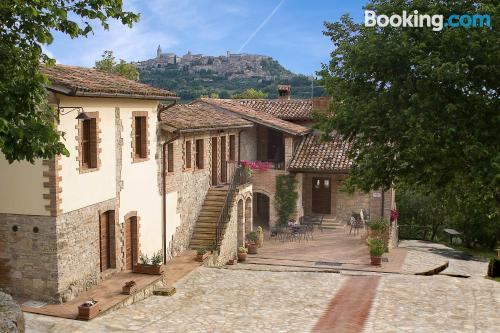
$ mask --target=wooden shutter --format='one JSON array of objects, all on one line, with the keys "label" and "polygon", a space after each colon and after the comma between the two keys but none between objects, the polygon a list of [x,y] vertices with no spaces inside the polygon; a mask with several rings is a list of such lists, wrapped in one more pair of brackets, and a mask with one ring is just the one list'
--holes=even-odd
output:
[{"label": "wooden shutter", "polygon": [[109,225],[108,216],[107,212],[100,215],[100,256],[101,272],[109,268],[109,244]]},{"label": "wooden shutter", "polygon": [[231,161],[235,161],[236,159],[236,150],[235,139],[235,135],[230,135],[229,138],[229,160]]},{"label": "wooden shutter", "polygon": [[140,136],[141,154],[141,158],[147,158],[147,118],[145,117],[139,117],[141,118],[140,125]]},{"label": "wooden shutter", "polygon": [[186,166],[184,166],[188,169],[191,168],[191,163],[192,165],[191,158],[192,160],[191,145],[191,141],[186,141],[185,154],[186,154],[185,158],[185,162]]},{"label": "wooden shutter", "polygon": [[168,150],[167,155],[168,153],[168,159],[167,163],[168,163],[167,167],[167,171],[170,172],[174,172],[174,150],[173,143],[169,143],[168,146]]},{"label": "wooden shutter", "polygon": [[96,118],[92,118],[88,121],[90,121],[90,132],[89,143],[90,151],[89,155],[90,159],[89,168],[95,168],[97,167],[98,155],[97,140],[98,142],[97,129],[97,120]]}]

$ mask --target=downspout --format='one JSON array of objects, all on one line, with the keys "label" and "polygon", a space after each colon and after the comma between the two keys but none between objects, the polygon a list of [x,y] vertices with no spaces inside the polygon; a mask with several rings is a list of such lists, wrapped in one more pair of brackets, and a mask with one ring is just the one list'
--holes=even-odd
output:
[{"label": "downspout", "polygon": [[[163,263],[166,264],[167,251],[166,232],[166,183],[166,148],[168,144],[174,141],[180,137],[180,133],[176,133],[172,138],[166,141],[162,145],[162,204],[162,237],[163,259]],[[161,121],[160,112],[172,107],[177,103],[175,99],[174,102],[165,108],[161,110],[158,114],[158,120]]]},{"label": "downspout", "polygon": [[381,217],[383,220],[384,216],[384,206],[385,196],[385,192],[383,188],[382,187],[381,200],[382,200],[381,205]]}]

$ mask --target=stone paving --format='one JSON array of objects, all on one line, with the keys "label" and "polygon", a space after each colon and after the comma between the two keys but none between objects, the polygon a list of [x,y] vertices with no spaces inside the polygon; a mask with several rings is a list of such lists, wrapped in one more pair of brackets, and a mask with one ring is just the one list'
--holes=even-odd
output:
[{"label": "stone paving", "polygon": [[27,314],[27,332],[222,332],[309,332],[328,305],[335,293],[342,285],[344,278],[338,274],[307,272],[267,272],[241,271],[200,267],[176,284],[177,293],[171,297],[154,296],[91,321],[85,322]]}]

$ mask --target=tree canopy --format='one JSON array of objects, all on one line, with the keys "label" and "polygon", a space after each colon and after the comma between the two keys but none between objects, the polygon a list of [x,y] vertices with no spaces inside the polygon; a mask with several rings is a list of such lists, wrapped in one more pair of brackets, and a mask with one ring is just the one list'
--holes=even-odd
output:
[{"label": "tree canopy", "polygon": [[245,90],[245,91],[240,93],[236,93],[231,96],[234,99],[264,99],[268,97],[268,94],[260,90],[257,90],[253,88],[250,88]]},{"label": "tree canopy", "polygon": [[500,66],[500,34],[497,28],[500,22],[500,2],[491,0],[475,1],[451,1],[435,0],[425,1],[375,0],[366,6],[379,15],[417,11],[422,14],[442,14],[446,18],[452,14],[491,14],[491,27],[445,28],[441,31],[425,28],[366,27],[353,21],[347,14],[339,22],[325,24],[324,34],[330,38],[335,47],[329,65],[324,65],[320,73],[326,90],[331,96],[330,112],[335,116],[317,116],[318,127],[326,133],[335,131],[352,144],[350,154],[354,162],[347,184],[350,188],[359,188],[365,191],[379,187],[388,188],[396,184],[404,183],[424,192],[436,194],[450,206],[457,208],[469,217],[475,214],[476,219],[499,230],[500,198],[500,109],[499,88]]},{"label": "tree canopy", "polygon": [[122,59],[117,63],[113,54],[113,51],[106,50],[103,54],[101,60],[95,61],[95,68],[104,71],[111,73],[117,74],[131,80],[135,81],[139,80],[139,72],[137,68],[133,65],[129,63]]},{"label": "tree canopy", "polygon": [[0,2],[0,83],[0,150],[9,162],[17,160],[27,160],[32,162],[37,158],[50,158],[58,154],[68,154],[61,140],[64,134],[56,130],[57,113],[47,105],[46,94],[47,78],[39,72],[39,66],[49,66],[55,62],[42,52],[42,46],[52,43],[54,30],[75,38],[88,36],[93,30],[93,24],[99,24],[108,30],[108,19],[116,19],[129,26],[138,21],[139,15],[122,10],[122,0],[56,0],[27,1],[9,0]]}]

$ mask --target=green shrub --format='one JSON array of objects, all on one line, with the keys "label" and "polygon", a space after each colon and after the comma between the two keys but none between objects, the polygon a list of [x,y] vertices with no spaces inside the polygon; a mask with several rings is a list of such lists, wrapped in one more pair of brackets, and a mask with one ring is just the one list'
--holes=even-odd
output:
[{"label": "green shrub", "polygon": [[487,275],[490,277],[497,278],[495,277],[500,277],[500,259],[498,258],[491,258],[489,262]]},{"label": "green shrub", "polygon": [[251,243],[254,244],[256,244],[258,239],[258,235],[257,232],[253,231],[251,232],[249,232],[246,236],[246,240]]},{"label": "green shrub", "polygon": [[246,250],[248,249],[242,246],[241,245],[238,249],[238,252],[241,253],[247,253],[248,250]]},{"label": "green shrub", "polygon": [[390,222],[384,219],[380,218],[379,219],[375,219],[371,221],[370,220],[369,227],[372,231],[387,232],[389,231],[390,227]]},{"label": "green shrub", "polygon": [[385,250],[384,240],[377,238],[369,238],[367,241],[369,249],[371,255],[376,257],[380,257],[384,254]]},{"label": "green shrub", "polygon": [[277,225],[283,227],[287,226],[290,216],[295,212],[298,198],[298,194],[296,190],[297,181],[294,175],[280,175],[276,177],[276,190],[274,198],[275,208],[278,216]]},{"label": "green shrub", "polygon": [[207,250],[204,248],[197,248],[196,251],[197,255],[203,255],[207,253]]},{"label": "green shrub", "polygon": [[150,264],[150,260],[148,256],[144,254],[141,254],[139,260],[142,265],[148,265]]},{"label": "green shrub", "polygon": [[160,249],[158,251],[154,253],[151,259],[151,264],[154,266],[160,266],[163,262],[163,256]]}]

